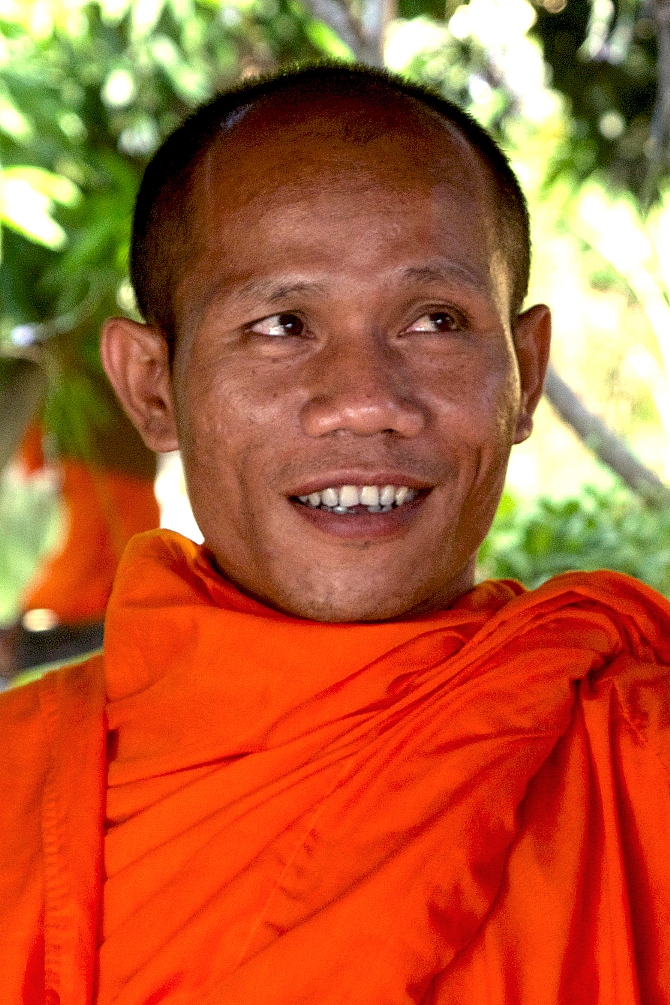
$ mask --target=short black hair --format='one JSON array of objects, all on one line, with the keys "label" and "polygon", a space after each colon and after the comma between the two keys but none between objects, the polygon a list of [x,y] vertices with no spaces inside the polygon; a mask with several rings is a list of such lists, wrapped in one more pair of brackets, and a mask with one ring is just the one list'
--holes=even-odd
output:
[{"label": "short black hair", "polygon": [[412,98],[436,112],[468,141],[486,164],[497,190],[497,210],[503,248],[512,272],[512,318],[520,311],[528,289],[530,261],[530,232],[527,202],[505,154],[485,129],[457,105],[429,89],[409,82],[388,71],[347,64],[326,63],[288,70],[243,82],[200,107],[164,141],[146,168],[136,201],[130,253],[130,273],[137,305],[145,321],[159,329],[167,340],[171,359],[175,350],[176,326],[173,298],[176,272],[188,261],[187,247],[192,237],[189,204],[193,181],[200,163],[214,143],[221,140],[240,112],[267,98],[293,99],[304,96],[316,104],[319,97],[372,98],[377,104],[400,98]]}]

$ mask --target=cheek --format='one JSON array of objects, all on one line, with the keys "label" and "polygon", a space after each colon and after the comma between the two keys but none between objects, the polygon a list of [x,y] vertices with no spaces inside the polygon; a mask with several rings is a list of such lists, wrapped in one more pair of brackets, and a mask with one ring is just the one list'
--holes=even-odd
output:
[{"label": "cheek", "polygon": [[226,382],[216,369],[192,364],[180,371],[177,393],[175,399],[179,441],[190,490],[217,492],[235,455],[239,440],[239,423],[234,421],[230,395],[227,391]]},{"label": "cheek", "polygon": [[484,401],[484,407],[490,418],[491,427],[497,438],[507,451],[511,449],[520,405],[520,385],[518,369],[514,360],[510,360],[510,365],[505,371],[497,375],[489,374],[487,379],[482,383],[482,394]]},{"label": "cheek", "polygon": [[206,365],[198,366],[192,365],[183,373],[180,386],[185,392],[178,397],[177,420],[184,461],[190,472],[190,482],[199,494],[220,498],[222,490],[231,501],[242,493],[249,502],[267,481],[267,475],[272,466],[272,460],[286,437],[291,417],[290,395],[282,392],[277,383],[248,366],[240,367],[229,361],[217,364],[210,362]]},{"label": "cheek", "polygon": [[442,370],[435,368],[430,379],[432,411],[446,436],[456,434],[464,449],[510,447],[515,427],[520,398],[519,376],[514,355],[505,348],[475,354],[464,354],[461,360]]}]

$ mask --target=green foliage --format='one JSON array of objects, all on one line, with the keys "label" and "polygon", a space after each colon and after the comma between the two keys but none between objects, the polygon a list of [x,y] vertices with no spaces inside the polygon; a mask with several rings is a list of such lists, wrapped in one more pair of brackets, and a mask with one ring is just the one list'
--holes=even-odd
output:
[{"label": "green foliage", "polygon": [[347,50],[327,28],[309,17],[295,0],[146,0],[142,3],[125,0],[10,0],[0,8],[0,225],[5,224],[4,254],[0,269],[0,344],[43,342],[50,386],[45,418],[50,431],[65,454],[90,457],[95,430],[109,426],[110,416],[97,389],[103,380],[97,350],[98,332],[104,316],[130,306],[123,284],[127,268],[129,230],[134,198],[145,164],[161,141],[195,106],[239,78],[241,73],[267,70],[293,60],[347,54]]},{"label": "green foliage", "polygon": [[79,200],[79,190],[69,179],[35,167],[21,165],[0,170],[0,225],[8,226],[29,239],[52,249],[61,249],[67,240],[65,231],[52,217],[54,203],[72,206]]},{"label": "green foliage", "polygon": [[533,589],[553,575],[570,570],[593,570],[603,568],[626,573],[646,583],[670,598],[670,512],[652,510],[630,492],[618,485],[609,492],[587,485],[578,497],[555,500],[542,497],[526,505],[505,492],[492,528],[480,551],[479,570],[481,578],[514,578]]},{"label": "green foliage", "polygon": [[[645,202],[656,192],[650,189],[660,180],[650,173],[650,141],[652,121],[657,92],[656,35],[652,6],[639,0],[620,0],[616,3],[600,3],[595,0],[570,0],[558,13],[551,13],[551,4],[537,4],[537,20],[532,32],[541,41],[545,58],[551,73],[551,84],[570,100],[572,124],[571,134],[554,166],[554,172],[567,171],[577,179],[583,179],[595,169],[604,171],[611,182],[630,191]],[[667,161],[662,170],[667,175]]]},{"label": "green foliage", "polygon": [[409,58],[396,63],[395,46],[391,47],[391,66],[411,79],[431,88],[468,111],[499,139],[503,139],[506,119],[517,112],[514,96],[492,67],[490,54],[476,36],[458,37],[428,16],[429,6],[410,22],[411,33],[404,37],[404,45],[398,55],[409,53]]},{"label": "green foliage", "polygon": [[[549,186],[559,176],[569,178],[574,186],[599,170],[611,185],[631,192],[646,207],[656,199],[670,166],[670,134],[666,116],[654,112],[657,101],[657,44],[653,2],[642,0],[572,0],[563,3],[550,0],[532,0],[536,16],[529,35],[540,45],[550,86],[567,100],[571,126],[546,176]],[[475,116],[505,137],[504,119],[519,113],[518,98],[496,56],[496,42],[484,48],[473,41],[450,38],[433,53],[423,52],[409,68],[410,74],[433,85],[474,112]],[[436,0],[399,0],[398,16],[409,19],[421,18],[436,24],[444,17],[445,4],[436,4]],[[476,91],[482,91],[482,82],[492,90],[491,108],[482,109]],[[447,20],[459,9],[459,0],[446,0]]]},{"label": "green foliage", "polygon": [[[114,292],[113,280],[123,275],[127,253],[127,234],[134,196],[144,165],[163,138],[197,105],[238,78],[241,71],[269,69],[300,56],[305,59],[346,51],[332,33],[307,16],[295,0],[262,0],[227,4],[211,0],[158,0],[142,3],[113,0],[67,3],[56,0],[39,3],[27,1],[0,12],[0,159],[5,170],[20,171],[22,180],[36,195],[66,203],[69,209],[55,213],[66,241],[23,232],[63,254],[44,253],[33,260],[34,280],[49,289],[52,315],[68,310],[83,299],[93,276]],[[3,313],[17,323],[41,319],[30,309],[32,297],[3,299]],[[18,254],[2,270],[16,269]],[[27,178],[25,164],[31,164],[34,178]]]}]

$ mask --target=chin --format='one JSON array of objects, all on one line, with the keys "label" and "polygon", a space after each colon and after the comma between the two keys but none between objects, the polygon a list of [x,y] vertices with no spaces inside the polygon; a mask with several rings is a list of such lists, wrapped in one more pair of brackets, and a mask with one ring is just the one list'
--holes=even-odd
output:
[{"label": "chin", "polygon": [[423,598],[398,594],[381,596],[372,591],[352,596],[352,590],[347,591],[346,596],[338,595],[338,590],[332,590],[327,595],[309,591],[299,596],[285,594],[271,603],[283,612],[292,616],[327,623],[340,623],[385,621],[411,614]]},{"label": "chin", "polygon": [[447,608],[461,595],[474,586],[477,549],[467,550],[464,555],[445,549],[444,561],[426,568],[419,561],[395,563],[391,561],[375,562],[366,561],[365,551],[360,553],[358,562],[338,567],[324,560],[324,556],[311,567],[293,557],[294,576],[289,580],[286,576],[287,563],[263,563],[265,574],[263,582],[257,572],[256,582],[261,586],[262,596],[256,593],[257,598],[290,616],[328,623],[376,622],[429,614]]},{"label": "chin", "polygon": [[305,605],[298,609],[296,605],[291,605],[290,609],[284,606],[280,608],[283,612],[296,617],[323,623],[365,623],[386,621],[395,619],[409,613],[411,606],[399,605],[390,605],[386,607],[380,607],[376,605],[342,605],[326,602],[320,605],[312,604]]}]

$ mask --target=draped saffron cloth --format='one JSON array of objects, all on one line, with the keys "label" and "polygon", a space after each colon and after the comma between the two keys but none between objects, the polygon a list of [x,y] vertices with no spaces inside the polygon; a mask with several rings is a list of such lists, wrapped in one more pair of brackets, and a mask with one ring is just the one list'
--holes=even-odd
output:
[{"label": "draped saffron cloth", "polygon": [[670,999],[670,605],[653,591],[620,573],[565,573],[531,593],[511,581],[481,583],[440,614],[383,624],[325,625],[281,615],[244,596],[215,571],[207,551],[168,531],[135,537],[124,557],[107,615],[105,665],[112,756],[108,774],[98,1005],[395,1005],[417,1001],[437,1005],[667,1005]]}]

